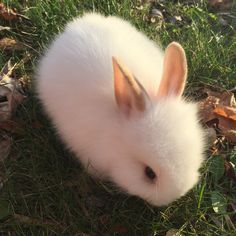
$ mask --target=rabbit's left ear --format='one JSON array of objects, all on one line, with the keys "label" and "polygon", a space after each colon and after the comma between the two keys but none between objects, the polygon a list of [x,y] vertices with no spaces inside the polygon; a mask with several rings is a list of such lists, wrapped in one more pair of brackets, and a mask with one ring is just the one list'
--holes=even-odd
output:
[{"label": "rabbit's left ear", "polygon": [[146,109],[149,98],[144,88],[132,74],[128,68],[124,65],[116,58],[112,58],[113,63],[114,77],[114,86],[116,102],[120,111],[127,116],[131,116],[129,115],[132,114],[139,112],[144,112]]},{"label": "rabbit's left ear", "polygon": [[181,96],[184,90],[186,80],[187,76],[187,62],[185,52],[181,45],[175,42],[171,42],[168,46],[165,52],[164,61],[162,80],[161,80],[158,92],[158,97],[165,97],[169,95],[172,96]]}]

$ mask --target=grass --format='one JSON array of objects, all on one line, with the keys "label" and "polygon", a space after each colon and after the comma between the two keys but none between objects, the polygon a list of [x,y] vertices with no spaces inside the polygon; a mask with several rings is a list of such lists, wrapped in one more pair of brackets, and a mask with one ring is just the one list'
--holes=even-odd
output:
[{"label": "grass", "polygon": [[[0,25],[9,26],[10,30],[0,32],[0,37],[11,37],[23,43],[27,48],[22,51],[8,51],[2,50],[0,56],[0,68],[10,58],[17,63],[28,54],[31,58],[16,70],[16,77],[27,76],[32,79],[32,83],[27,91],[28,99],[17,111],[14,120],[21,125],[20,131],[12,134],[13,143],[11,152],[8,158],[2,162],[0,175],[3,181],[3,187],[0,191],[0,235],[100,235],[142,235],[148,236],[165,235],[168,230],[175,229],[184,235],[236,235],[236,228],[236,187],[235,182],[224,174],[224,165],[222,157],[236,161],[236,149],[225,142],[221,152],[217,157],[208,150],[206,162],[202,169],[202,176],[198,185],[185,196],[167,207],[156,208],[151,206],[139,199],[122,194],[115,187],[108,183],[103,183],[88,176],[74,159],[72,154],[67,151],[56,135],[35,97],[33,82],[34,78],[34,70],[37,66],[37,61],[44,50],[53,38],[64,26],[70,19],[87,11],[98,11],[105,14],[119,15],[132,22],[152,39],[161,43],[164,47],[173,40],[179,41],[185,48],[189,63],[189,80],[186,93],[197,95],[197,91],[207,85],[229,89],[235,87],[236,69],[236,43],[235,18],[227,16],[228,25],[222,26],[216,11],[208,6],[206,1],[197,1],[191,4],[186,1],[165,1],[165,6],[155,4],[158,9],[165,9],[165,21],[156,20],[153,24],[148,18],[151,5],[148,1],[141,5],[139,1],[94,0],[90,1],[80,0],[10,1],[4,0],[5,6],[16,7],[19,12],[29,18],[10,22],[0,19]],[[229,9],[231,15],[236,17],[236,9]],[[181,16],[181,21],[174,21],[173,16]]]}]

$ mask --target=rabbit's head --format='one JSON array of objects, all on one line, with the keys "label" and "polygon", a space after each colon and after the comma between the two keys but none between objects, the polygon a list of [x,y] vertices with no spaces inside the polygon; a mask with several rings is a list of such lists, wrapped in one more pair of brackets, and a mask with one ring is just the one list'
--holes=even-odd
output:
[{"label": "rabbit's head", "polygon": [[203,160],[204,140],[204,134],[197,117],[197,108],[195,104],[188,102],[181,98],[185,85],[187,74],[187,64],[184,51],[180,45],[176,43],[171,43],[166,50],[164,59],[163,74],[158,90],[154,96],[148,94],[135,76],[130,70],[117,59],[113,57],[114,81],[114,86],[116,102],[120,116],[121,127],[122,147],[119,151],[120,159],[117,163],[113,163],[110,174],[113,181],[129,193],[140,197],[155,205],[164,205],[169,203],[183,195],[193,187],[197,183],[199,176],[199,169]]}]

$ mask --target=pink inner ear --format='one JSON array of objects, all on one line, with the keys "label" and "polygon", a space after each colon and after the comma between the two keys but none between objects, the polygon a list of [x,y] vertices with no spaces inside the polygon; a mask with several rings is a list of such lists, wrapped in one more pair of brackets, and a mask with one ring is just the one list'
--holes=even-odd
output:
[{"label": "pink inner ear", "polygon": [[114,86],[116,101],[118,106],[123,113],[127,116],[128,116],[134,111],[144,111],[146,107],[146,97],[147,97],[146,93],[144,89],[134,77],[127,67],[125,66],[119,61],[115,58],[113,58],[114,80]]},{"label": "pink inner ear", "polygon": [[160,97],[172,95],[170,96],[181,96],[183,92],[187,75],[187,63],[185,53],[182,47],[178,43],[172,42],[167,48],[165,53],[163,69],[163,74],[161,82],[159,88],[157,96]]}]

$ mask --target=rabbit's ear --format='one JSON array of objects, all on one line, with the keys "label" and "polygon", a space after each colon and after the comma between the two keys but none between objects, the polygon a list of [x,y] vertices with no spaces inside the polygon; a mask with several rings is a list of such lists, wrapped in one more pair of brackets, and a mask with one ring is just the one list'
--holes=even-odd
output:
[{"label": "rabbit's ear", "polygon": [[127,67],[122,64],[117,58],[113,57],[112,59],[113,63],[114,77],[114,89],[116,101],[119,108],[125,115],[129,116],[132,112],[136,111],[141,112],[145,111],[147,105],[147,101],[149,100],[148,96],[144,88],[132,74]]},{"label": "rabbit's ear", "polygon": [[187,77],[187,63],[186,56],[184,50],[181,45],[175,42],[171,42],[168,46],[165,52],[164,61],[162,80],[161,81],[158,92],[158,97],[164,97],[169,95],[176,96],[181,96],[183,92],[185,86],[185,82]]}]

